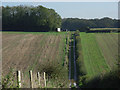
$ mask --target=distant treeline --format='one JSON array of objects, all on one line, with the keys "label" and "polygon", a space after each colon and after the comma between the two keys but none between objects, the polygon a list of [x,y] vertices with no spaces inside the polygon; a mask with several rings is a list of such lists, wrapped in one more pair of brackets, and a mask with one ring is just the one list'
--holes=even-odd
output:
[{"label": "distant treeline", "polygon": [[[50,31],[56,31],[56,27],[57,28],[61,27],[63,31],[64,30],[68,29],[69,30],[80,30],[85,31],[89,29],[87,28],[120,28],[120,22],[118,25],[118,21],[117,19],[113,19],[106,17],[105,17],[101,19],[85,19],[71,18],[67,18],[61,19],[61,16],[54,11],[56,10],[46,8],[42,6],[35,6],[37,7],[31,6],[25,6],[19,5],[21,6],[15,6],[11,7],[7,6],[6,7],[2,7],[2,30],[5,31],[5,30],[8,31],[40,31],[40,32],[43,31],[45,32]],[[0,18],[1,20],[1,16]]]},{"label": "distant treeline", "polygon": [[62,19],[62,27],[63,29],[74,30],[78,30],[85,27],[94,28],[116,28],[120,27],[119,23],[118,25],[118,20],[117,19],[113,19],[106,17],[105,17],[101,19],[85,19],[71,18],[66,18]]},{"label": "distant treeline", "polygon": [[19,5],[21,6],[15,6],[11,7],[7,6],[6,7],[2,7],[2,30],[5,31],[3,30],[19,31],[45,31],[43,32],[48,31],[54,31],[57,29],[55,28],[61,27],[61,19],[60,15],[57,14],[53,9],[49,9],[42,6],[35,6],[37,7],[31,6],[23,6]]}]

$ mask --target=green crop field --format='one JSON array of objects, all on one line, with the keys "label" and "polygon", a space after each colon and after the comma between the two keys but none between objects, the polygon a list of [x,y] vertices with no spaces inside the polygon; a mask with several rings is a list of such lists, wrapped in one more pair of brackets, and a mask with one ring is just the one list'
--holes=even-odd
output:
[{"label": "green crop field", "polygon": [[[78,71],[79,83],[81,85],[87,85],[84,87],[111,87],[109,86],[111,85],[117,86],[117,81],[118,74],[116,74],[116,72],[118,65],[118,34],[116,33],[88,33],[80,32],[80,36],[76,36],[76,51],[78,55],[77,60]],[[94,85],[96,83],[98,84],[95,86]],[[84,84],[81,84],[81,80],[82,82]],[[109,84],[108,81],[108,80],[110,80]],[[115,76],[117,75],[117,77]]]},{"label": "green crop field", "polygon": [[96,35],[96,40],[99,45],[100,48],[103,55],[108,66],[110,70],[116,69],[117,68],[118,58],[118,34],[116,33],[117,34],[109,33],[111,34],[105,33],[107,34],[96,34],[95,37]]},{"label": "green crop field", "polygon": [[90,77],[95,77],[95,76],[109,71],[109,69],[105,61],[103,54],[101,53],[100,46],[99,48],[97,41],[96,43],[96,39],[95,34],[91,33],[93,34],[89,33],[91,34],[81,33],[80,33],[82,48],[84,62],[87,73],[87,76]]}]

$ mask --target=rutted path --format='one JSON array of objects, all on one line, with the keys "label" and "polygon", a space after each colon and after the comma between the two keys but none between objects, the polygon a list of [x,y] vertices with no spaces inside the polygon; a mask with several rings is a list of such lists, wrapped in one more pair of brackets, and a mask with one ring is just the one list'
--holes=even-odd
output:
[{"label": "rutted path", "polygon": [[76,64],[76,60],[75,47],[75,36],[74,34],[73,41],[74,39],[73,44],[73,50],[74,62],[74,82],[75,80],[74,84],[75,88],[77,86],[76,83],[77,79],[77,75]]},{"label": "rutted path", "polygon": [[[75,34],[74,35],[72,35],[72,37],[71,36],[70,47],[69,47],[69,80],[70,80],[70,84],[69,84],[69,87],[71,88],[72,86],[77,88],[77,84],[76,81],[77,81],[77,70],[76,71]],[[73,71],[72,69],[74,69]],[[73,41],[72,40],[73,39]],[[73,42],[73,43],[72,42]],[[73,58],[72,58],[73,57]],[[73,76],[72,76],[73,75]],[[73,79],[73,80],[72,80]]]}]

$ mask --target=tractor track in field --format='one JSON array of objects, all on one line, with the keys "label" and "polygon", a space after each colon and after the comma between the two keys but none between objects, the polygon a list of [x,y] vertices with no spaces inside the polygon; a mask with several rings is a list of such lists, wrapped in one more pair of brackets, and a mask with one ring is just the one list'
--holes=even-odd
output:
[{"label": "tractor track in field", "polygon": [[76,63],[76,59],[75,46],[75,34],[74,37],[74,41],[73,46],[73,50],[74,62],[74,75],[75,87],[77,86],[76,82],[77,80],[77,76]]},{"label": "tractor track in field", "polygon": [[[69,87],[71,88],[73,85],[75,88],[78,88],[78,86],[76,82],[77,82],[77,69],[76,69],[76,53],[75,53],[76,51],[75,51],[75,44],[76,42],[75,42],[75,34],[73,35],[73,37],[71,38],[70,47],[69,47],[69,81],[70,81]],[[72,67],[74,67],[74,69],[73,72],[72,71],[71,69],[72,69]],[[72,73],[74,73],[74,76],[72,77]],[[72,38],[73,38],[73,44],[71,43],[72,42]],[[73,82],[72,82],[72,78],[73,78]],[[73,66],[72,65],[71,63],[73,63]],[[73,58],[71,58],[73,56]],[[70,50],[73,49],[73,50]],[[72,51],[73,51],[73,54]],[[73,47],[73,48],[72,47]],[[73,60],[72,60],[73,59]]]},{"label": "tractor track in field", "polygon": [[70,39],[69,51],[69,79],[70,83],[69,86],[70,88],[72,83],[71,80],[71,41]]}]

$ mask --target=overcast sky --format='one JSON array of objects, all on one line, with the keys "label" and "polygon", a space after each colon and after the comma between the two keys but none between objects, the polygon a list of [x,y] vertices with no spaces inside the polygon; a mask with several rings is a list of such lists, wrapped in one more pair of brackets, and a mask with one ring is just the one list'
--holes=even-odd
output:
[{"label": "overcast sky", "polygon": [[10,6],[23,5],[35,5],[33,6],[41,5],[45,7],[54,9],[62,18],[83,18],[87,19],[94,18],[100,18],[107,17],[114,18],[118,18],[118,2],[2,2],[3,7],[4,6],[8,6],[6,5]]}]

